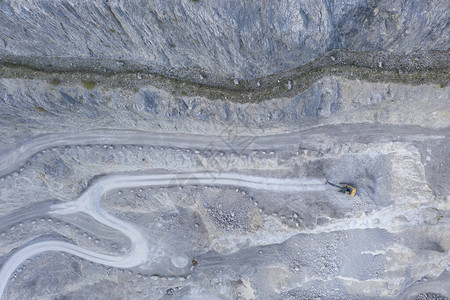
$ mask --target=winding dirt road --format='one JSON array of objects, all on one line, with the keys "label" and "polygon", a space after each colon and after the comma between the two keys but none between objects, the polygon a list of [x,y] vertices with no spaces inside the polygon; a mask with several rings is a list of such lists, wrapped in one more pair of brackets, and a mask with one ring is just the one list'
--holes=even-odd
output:
[{"label": "winding dirt road", "polygon": [[104,177],[94,183],[76,200],[66,203],[52,205],[49,214],[55,216],[81,212],[89,215],[97,221],[121,232],[130,239],[132,247],[128,254],[121,256],[114,256],[94,252],[66,242],[56,241],[39,242],[22,248],[9,257],[0,270],[0,295],[2,295],[10,277],[19,266],[26,260],[41,253],[61,251],[101,264],[119,268],[130,268],[146,262],[148,251],[147,242],[141,233],[133,226],[105,212],[100,205],[101,196],[109,191],[118,189],[138,187],[166,187],[180,185],[203,185],[226,186],[237,186],[279,192],[301,192],[325,189],[325,181],[320,179],[308,179],[292,178],[286,179],[259,177],[232,173],[191,173],[189,174],[130,175],[117,175]]},{"label": "winding dirt road", "polygon": [[[0,176],[8,174],[17,169],[35,154],[43,150],[57,146],[99,144],[124,145],[130,144],[195,149],[208,149],[239,152],[258,150],[290,150],[295,151],[300,148],[319,149],[323,143],[332,144],[336,142],[357,141],[363,142],[398,141],[422,141],[447,138],[449,133],[445,130],[434,130],[411,126],[394,126],[359,124],[355,125],[317,127],[300,132],[254,137],[243,137],[244,143],[232,144],[223,137],[212,136],[159,134],[136,131],[97,130],[77,133],[61,133],[42,135],[25,142],[11,150],[3,153],[0,158]],[[141,264],[147,260],[148,250],[147,242],[141,233],[133,226],[109,214],[102,209],[100,203],[102,195],[111,190],[138,187],[163,187],[193,185],[236,186],[284,193],[325,190],[325,179],[287,178],[287,179],[250,176],[236,173],[211,173],[201,173],[178,174],[116,175],[103,177],[96,181],[75,200],[67,203],[52,205],[48,214],[56,216],[66,215],[79,212],[87,214],[99,222],[122,233],[130,239],[132,249],[124,256],[115,256],[94,252],[66,242],[58,241],[39,242],[24,247],[11,255],[3,264],[0,270],[0,299],[3,294],[10,277],[25,260],[41,253],[62,251],[97,263],[120,268],[130,268]]]}]

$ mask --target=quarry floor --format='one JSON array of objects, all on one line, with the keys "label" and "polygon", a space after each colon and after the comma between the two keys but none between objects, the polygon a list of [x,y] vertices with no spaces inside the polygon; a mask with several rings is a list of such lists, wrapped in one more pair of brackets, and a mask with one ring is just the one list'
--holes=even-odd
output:
[{"label": "quarry floor", "polygon": [[[412,299],[419,295],[449,297],[450,229],[450,172],[449,87],[431,84],[381,83],[331,76],[323,78],[297,94],[255,103],[229,103],[224,99],[215,100],[189,95],[174,96],[160,87],[145,84],[135,89],[108,86],[105,82],[93,86],[71,81],[49,83],[48,78],[0,78],[2,120],[0,157],[0,299],[230,299]],[[358,188],[355,198],[340,193],[325,181],[348,183]]]}]

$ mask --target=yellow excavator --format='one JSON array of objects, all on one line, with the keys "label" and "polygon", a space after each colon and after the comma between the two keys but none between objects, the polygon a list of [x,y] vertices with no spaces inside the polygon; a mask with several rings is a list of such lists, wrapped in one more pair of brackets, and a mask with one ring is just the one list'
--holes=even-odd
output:
[{"label": "yellow excavator", "polygon": [[343,193],[352,197],[354,197],[356,194],[357,189],[349,184],[341,183],[343,185],[340,185],[332,183],[327,180],[327,183],[335,187],[339,188],[339,192]]}]

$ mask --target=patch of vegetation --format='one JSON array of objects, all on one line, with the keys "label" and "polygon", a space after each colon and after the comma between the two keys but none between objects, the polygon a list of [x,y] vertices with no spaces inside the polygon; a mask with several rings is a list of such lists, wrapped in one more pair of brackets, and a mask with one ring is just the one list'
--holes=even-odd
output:
[{"label": "patch of vegetation", "polygon": [[83,85],[86,89],[91,90],[95,87],[95,82],[93,80],[89,79],[85,81],[83,81]]},{"label": "patch of vegetation", "polygon": [[[291,97],[306,89],[325,76],[337,76],[374,82],[396,82],[414,85],[434,83],[443,88],[449,85],[450,79],[449,67],[445,63],[448,59],[445,53],[437,53],[432,63],[424,67],[416,68],[407,64],[411,61],[422,61],[409,57],[403,58],[407,63],[400,61],[395,57],[366,53],[356,53],[343,51],[332,52],[328,55],[296,68],[263,77],[239,81],[239,85],[234,84],[232,78],[215,78],[202,70],[184,70],[179,74],[175,71],[163,75],[148,67],[144,68],[138,65],[123,66],[120,71],[109,69],[100,62],[83,62],[69,68],[66,64],[61,65],[26,59],[10,58],[6,61],[0,61],[0,73],[3,77],[24,78],[28,79],[37,78],[43,78],[50,84],[57,85],[63,82],[81,82],[86,89],[91,90],[101,83],[101,90],[116,87],[127,89],[131,92],[136,92],[136,88],[149,84],[164,89],[175,96],[202,96],[212,100],[217,99],[240,103],[251,102],[255,103],[272,98]],[[377,67],[382,60],[384,67]],[[146,74],[144,77],[136,74]],[[100,75],[95,78],[91,75]],[[202,80],[198,82],[199,75]]]},{"label": "patch of vegetation", "polygon": [[57,86],[61,84],[61,81],[58,77],[54,77],[48,82],[52,85]]}]

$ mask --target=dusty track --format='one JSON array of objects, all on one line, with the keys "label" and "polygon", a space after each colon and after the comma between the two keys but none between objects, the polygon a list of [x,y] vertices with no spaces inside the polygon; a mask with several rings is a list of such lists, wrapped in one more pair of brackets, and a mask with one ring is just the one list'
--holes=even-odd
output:
[{"label": "dusty track", "polygon": [[170,147],[190,149],[207,149],[238,152],[242,153],[254,150],[290,150],[295,151],[300,148],[313,149],[320,149],[322,145],[338,142],[347,142],[358,141],[364,143],[394,141],[420,141],[446,138],[450,133],[447,129],[433,130],[415,126],[397,126],[362,124],[354,124],[350,125],[330,125],[312,128],[307,130],[276,135],[258,136],[239,136],[239,142],[232,141],[227,137],[198,135],[150,133],[141,131],[129,130],[117,130],[101,129],[84,132],[75,132],[47,134],[30,139],[2,154],[0,158],[0,177],[16,170],[35,154],[46,149],[58,146],[100,144],[125,145],[142,145],[162,147]]},{"label": "dusty track", "polygon": [[[212,136],[158,134],[136,131],[92,130],[88,132],[47,134],[32,139],[4,153],[0,159],[0,175],[8,174],[17,169],[36,153],[55,146],[101,144],[122,145],[131,144],[178,148],[219,150],[242,153],[254,150],[288,150],[295,151],[300,148],[319,149],[325,145],[337,143],[357,141],[365,143],[378,142],[406,141],[411,142],[447,138],[449,133],[447,129],[437,130],[426,129],[414,126],[393,126],[359,124],[355,125],[326,126],[318,127],[299,132],[255,137],[250,136],[238,138],[244,139],[246,143],[232,144],[222,137]],[[65,215],[79,212],[87,214],[97,221],[123,233],[131,242],[131,252],[122,256],[113,256],[90,251],[69,243],[58,241],[39,242],[22,248],[9,257],[0,270],[0,297],[4,293],[8,279],[25,260],[40,253],[60,251],[66,252],[97,263],[120,268],[128,268],[136,266],[147,260],[148,248],[146,240],[135,227],[105,212],[100,205],[101,196],[109,191],[122,188],[191,185],[237,186],[279,192],[300,192],[326,189],[324,179],[307,179],[291,178],[287,179],[256,177],[233,173],[192,173],[188,174],[128,175],[106,176],[93,183],[80,197],[70,202],[51,206],[49,215]],[[332,231],[346,226],[346,224],[336,224],[327,230]],[[358,224],[362,227],[371,227],[371,224]]]},{"label": "dusty track", "polygon": [[81,212],[89,215],[97,221],[121,232],[129,238],[132,245],[131,250],[128,254],[121,256],[113,256],[90,251],[69,243],[58,241],[39,242],[25,247],[13,254],[3,265],[0,271],[0,295],[2,295],[12,273],[27,259],[41,253],[61,251],[101,264],[121,268],[130,268],[138,265],[146,261],[148,251],[147,242],[140,232],[133,226],[114,217],[103,210],[100,205],[101,196],[109,191],[116,189],[139,187],[145,186],[150,187],[180,185],[204,185],[227,186],[238,186],[280,192],[299,192],[325,189],[325,181],[318,179],[303,179],[295,178],[285,179],[258,177],[232,173],[194,173],[190,174],[137,175],[118,175],[104,177],[93,184],[77,199],[71,202],[53,205],[51,209],[50,214],[55,216]]}]

